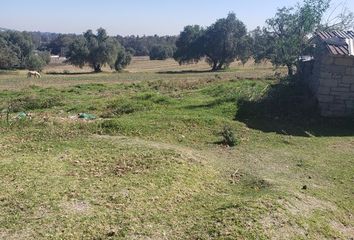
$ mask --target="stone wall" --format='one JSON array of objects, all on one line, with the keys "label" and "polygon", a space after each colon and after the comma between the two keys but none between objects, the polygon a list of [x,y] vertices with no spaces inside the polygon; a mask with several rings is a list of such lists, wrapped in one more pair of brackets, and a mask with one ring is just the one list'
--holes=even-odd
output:
[{"label": "stone wall", "polygon": [[334,117],[347,116],[354,116],[354,57],[346,56],[342,56],[322,55],[317,58],[314,64],[313,73],[310,82],[310,86],[316,97],[317,98],[322,116]]}]

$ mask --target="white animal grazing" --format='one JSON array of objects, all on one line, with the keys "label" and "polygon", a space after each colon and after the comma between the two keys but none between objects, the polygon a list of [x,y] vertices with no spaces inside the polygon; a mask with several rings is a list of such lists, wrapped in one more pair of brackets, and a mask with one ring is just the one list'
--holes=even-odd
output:
[{"label": "white animal grazing", "polygon": [[27,75],[28,78],[34,77],[35,78],[41,78],[41,76],[39,72],[35,71],[29,71]]}]

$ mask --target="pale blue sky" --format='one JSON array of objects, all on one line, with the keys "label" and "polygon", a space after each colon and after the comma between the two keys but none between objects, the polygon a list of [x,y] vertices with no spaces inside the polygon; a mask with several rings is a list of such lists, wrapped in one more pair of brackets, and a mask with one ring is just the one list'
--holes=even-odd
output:
[{"label": "pale blue sky", "polygon": [[[81,33],[88,29],[96,29],[100,27],[106,28],[110,35],[128,35],[132,34],[147,35],[157,34],[162,35],[168,34],[173,35],[177,34],[182,30],[185,25],[196,24],[204,26],[209,25],[219,18],[225,17],[228,12],[235,12],[239,19],[245,22],[249,30],[254,29],[256,26],[264,24],[265,19],[273,16],[277,8],[284,6],[292,6],[299,0],[180,0],[176,1],[160,0],[0,0],[0,27],[21,30],[72,33]],[[332,0],[336,6],[341,2],[345,2],[350,10],[354,12],[354,0]]]}]

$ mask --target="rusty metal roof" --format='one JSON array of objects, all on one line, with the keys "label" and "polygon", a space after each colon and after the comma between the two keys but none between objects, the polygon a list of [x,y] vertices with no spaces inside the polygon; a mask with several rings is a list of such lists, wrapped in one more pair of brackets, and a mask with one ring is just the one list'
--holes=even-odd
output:
[{"label": "rusty metal roof", "polygon": [[354,32],[352,31],[336,31],[326,32],[322,31],[324,32],[317,32],[316,34],[320,39],[326,43],[326,46],[330,52],[331,53],[334,55],[350,55],[349,48],[347,44],[340,45],[334,44],[327,43],[326,40],[334,38],[347,39],[354,39]]}]

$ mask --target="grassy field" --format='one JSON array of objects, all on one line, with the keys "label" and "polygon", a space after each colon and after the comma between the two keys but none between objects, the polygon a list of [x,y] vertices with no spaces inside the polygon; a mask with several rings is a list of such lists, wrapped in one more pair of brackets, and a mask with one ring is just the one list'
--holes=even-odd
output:
[{"label": "grassy field", "polygon": [[[354,126],[352,119],[323,119],[317,116],[310,98],[299,86],[289,81],[277,79],[270,65],[234,65],[227,71],[216,73],[207,72],[204,63],[194,66],[180,67],[171,61],[153,62],[138,57],[125,73],[111,73],[91,74],[66,66],[50,66],[41,79],[26,79],[24,72],[0,72],[0,110],[11,107],[12,112],[9,117],[3,110],[0,123],[0,239],[352,239],[354,235]],[[223,145],[221,132],[227,126],[235,135],[237,144],[234,148]],[[97,120],[85,121],[77,118],[77,113],[89,113],[97,116]],[[15,117],[23,110],[32,116],[21,120]],[[66,70],[66,74],[57,74]]]}]

